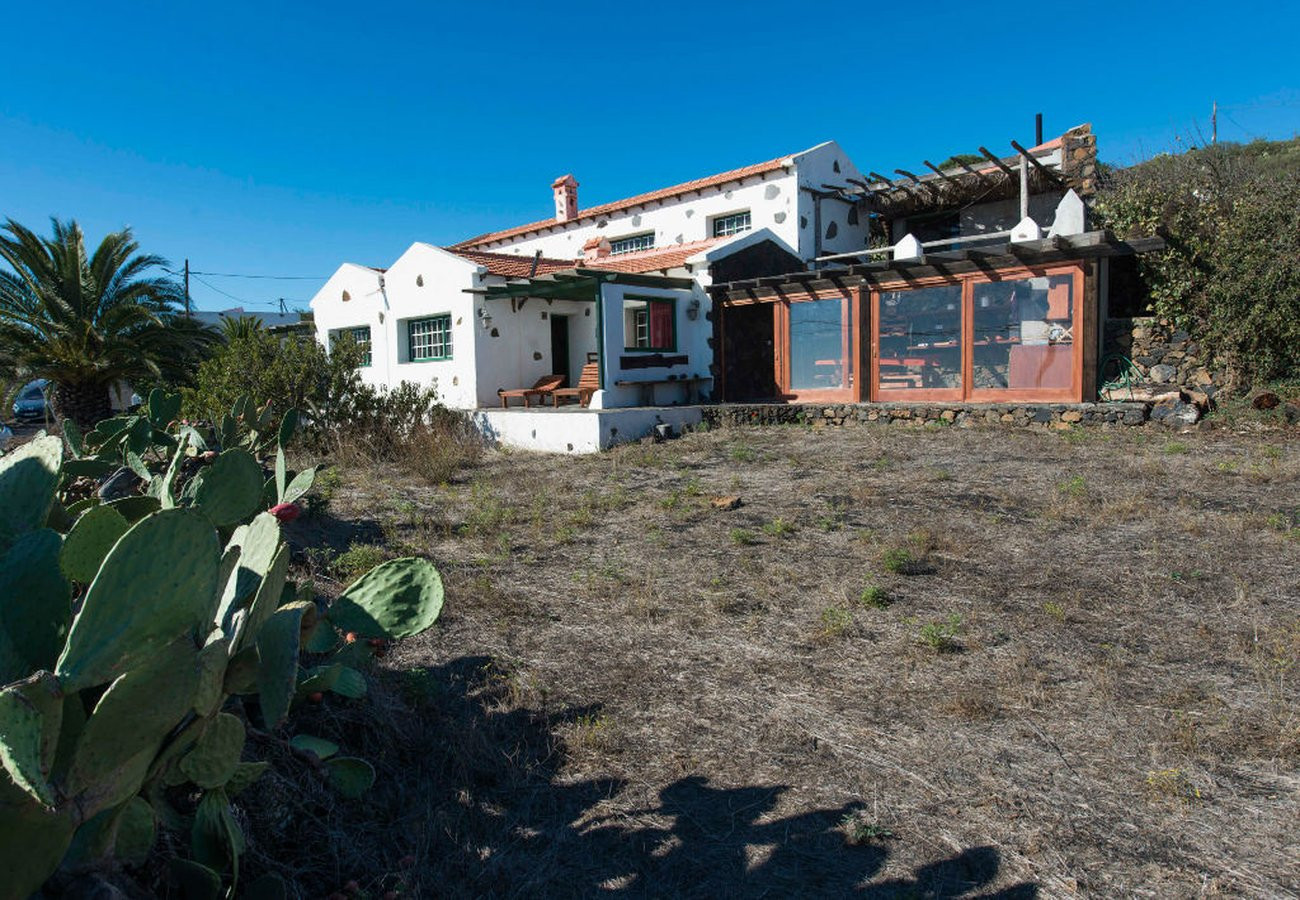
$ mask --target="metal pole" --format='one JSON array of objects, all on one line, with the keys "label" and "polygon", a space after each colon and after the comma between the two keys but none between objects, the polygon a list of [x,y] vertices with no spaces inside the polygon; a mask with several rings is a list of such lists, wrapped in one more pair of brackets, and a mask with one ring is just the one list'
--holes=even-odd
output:
[{"label": "metal pole", "polygon": [[1212,144],[1217,143],[1217,101],[1213,101],[1212,108]]},{"label": "metal pole", "polygon": [[1035,119],[1035,146],[1040,146],[1043,142],[1043,116],[1041,112],[1036,114]]},{"label": "metal pole", "polygon": [[1022,156],[1020,160],[1019,172],[1020,190],[1020,216],[1022,220],[1029,216],[1029,194],[1028,161]]}]

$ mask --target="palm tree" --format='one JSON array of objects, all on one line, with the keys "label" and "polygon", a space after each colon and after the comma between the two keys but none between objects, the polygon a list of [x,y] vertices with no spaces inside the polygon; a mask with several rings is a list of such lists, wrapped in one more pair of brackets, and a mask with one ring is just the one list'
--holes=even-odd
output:
[{"label": "palm tree", "polygon": [[263,321],[260,317],[253,315],[239,315],[237,316],[226,316],[221,319],[221,331],[223,339],[228,343],[240,339],[244,339],[260,331],[265,327]]},{"label": "palm tree", "polygon": [[110,388],[119,381],[186,380],[218,337],[214,331],[180,313],[184,293],[175,280],[151,272],[167,265],[159,256],[141,254],[129,228],[106,235],[92,256],[87,255],[83,232],[75,221],[52,220],[52,237],[42,237],[9,218],[0,232],[0,257],[11,271],[0,268],[0,379],[49,379],[55,412],[85,428],[111,415]]}]

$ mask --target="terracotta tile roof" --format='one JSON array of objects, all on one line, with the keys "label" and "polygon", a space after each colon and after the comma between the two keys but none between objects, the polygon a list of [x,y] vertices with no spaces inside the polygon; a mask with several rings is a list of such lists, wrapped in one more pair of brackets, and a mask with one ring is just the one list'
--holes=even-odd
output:
[{"label": "terracotta tile roof", "polygon": [[[484,251],[463,249],[449,246],[446,250],[469,261],[487,268],[490,274],[508,277],[528,277],[532,271],[535,257],[533,255],[498,253]],[[572,269],[575,264],[573,260],[564,260],[543,257],[537,260],[536,276],[563,269]]]},{"label": "terracotta tile roof", "polygon": [[658,200],[664,200],[694,191],[781,169],[790,156],[751,165],[642,194],[622,200],[600,205],[579,211],[577,216],[564,222],[552,218],[500,231],[484,234],[458,243],[449,248],[455,251],[522,235],[548,227],[571,224]]},{"label": "terracotta tile roof", "polygon": [[674,245],[669,247],[609,256],[593,260],[578,260],[576,266],[583,268],[597,269],[629,273],[645,273],[679,267],[690,257],[716,244],[723,239],[716,238]]}]

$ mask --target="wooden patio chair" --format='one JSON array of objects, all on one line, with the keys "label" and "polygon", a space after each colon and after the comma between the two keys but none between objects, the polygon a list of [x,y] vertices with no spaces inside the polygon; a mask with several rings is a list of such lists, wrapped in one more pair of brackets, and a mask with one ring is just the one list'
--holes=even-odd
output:
[{"label": "wooden patio chair", "polygon": [[557,406],[561,404],[561,399],[575,399],[584,407],[588,406],[592,395],[599,387],[599,371],[597,362],[584,364],[577,387],[570,388],[560,388],[552,392],[553,403]]},{"label": "wooden patio chair", "polygon": [[530,407],[532,398],[537,397],[545,405],[545,397],[554,393],[566,379],[564,375],[551,374],[539,378],[531,388],[514,389],[506,390],[501,388],[497,392],[503,408],[508,408],[508,399],[513,398],[522,398],[524,407]]}]

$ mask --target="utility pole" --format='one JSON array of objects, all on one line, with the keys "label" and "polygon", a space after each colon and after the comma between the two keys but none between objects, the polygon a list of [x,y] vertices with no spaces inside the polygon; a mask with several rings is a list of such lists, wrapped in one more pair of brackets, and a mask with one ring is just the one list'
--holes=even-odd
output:
[{"label": "utility pole", "polygon": [[1213,101],[1212,108],[1212,144],[1217,144],[1217,101]]},{"label": "utility pole", "polygon": [[191,317],[190,302],[189,277],[189,261],[187,257],[184,262],[184,285],[185,307],[185,314],[187,318]]}]

